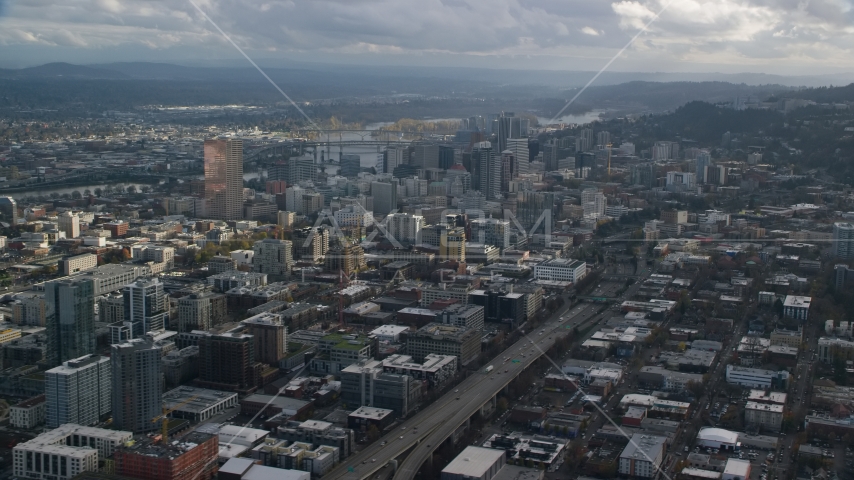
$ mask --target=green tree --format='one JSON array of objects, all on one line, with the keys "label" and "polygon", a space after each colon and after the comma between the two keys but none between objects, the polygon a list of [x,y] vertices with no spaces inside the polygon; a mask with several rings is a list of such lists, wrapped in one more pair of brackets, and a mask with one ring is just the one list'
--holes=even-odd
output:
[{"label": "green tree", "polygon": [[367,437],[370,442],[374,442],[375,441],[380,437],[380,433],[378,429],[375,424],[372,424],[368,427],[367,432]]}]

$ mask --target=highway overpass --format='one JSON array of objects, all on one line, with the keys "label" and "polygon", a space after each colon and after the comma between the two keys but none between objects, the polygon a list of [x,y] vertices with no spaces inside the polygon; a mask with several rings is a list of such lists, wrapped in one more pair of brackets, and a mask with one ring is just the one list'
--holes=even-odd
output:
[{"label": "highway overpass", "polygon": [[469,419],[483,410],[491,410],[499,392],[543,354],[550,349],[556,340],[570,333],[576,326],[583,327],[595,318],[602,306],[585,303],[573,307],[567,306],[552,316],[552,320],[538,327],[496,357],[491,364],[495,367],[487,374],[484,369],[468,377],[455,388],[433,403],[357,454],[346,459],[334,470],[323,476],[323,480],[330,479],[360,480],[368,478],[380,471],[389,461],[398,460],[398,466],[394,479],[413,479],[421,466],[443,442],[447,441],[456,430],[468,423]]}]

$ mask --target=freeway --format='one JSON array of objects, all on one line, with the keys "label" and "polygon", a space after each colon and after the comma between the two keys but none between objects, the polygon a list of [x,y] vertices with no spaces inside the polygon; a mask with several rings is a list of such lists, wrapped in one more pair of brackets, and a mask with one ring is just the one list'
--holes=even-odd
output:
[{"label": "freeway", "polygon": [[556,339],[569,333],[575,327],[584,327],[589,320],[595,319],[602,306],[583,303],[573,307],[568,305],[553,315],[552,319],[531,332],[496,357],[492,363],[494,370],[488,374],[481,370],[461,382],[453,392],[449,392],[438,400],[359,453],[347,459],[335,470],[323,477],[332,479],[361,480],[374,474],[388,463],[412,448],[411,452],[395,474],[395,479],[411,479],[435,449],[482,407],[553,345]]}]

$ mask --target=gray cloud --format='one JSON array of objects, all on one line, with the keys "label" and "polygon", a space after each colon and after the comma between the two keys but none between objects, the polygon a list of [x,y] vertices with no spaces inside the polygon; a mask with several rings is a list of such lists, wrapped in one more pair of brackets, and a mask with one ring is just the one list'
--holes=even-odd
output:
[{"label": "gray cloud", "polygon": [[[337,57],[366,55],[416,59],[425,55],[471,58],[543,57],[545,68],[572,66],[572,59],[591,58],[589,68],[595,69],[614,53],[665,4],[666,0],[612,0],[604,3],[585,0],[197,0],[200,6],[251,55]],[[854,4],[849,0],[676,0],[624,56],[632,61],[623,64],[649,65],[653,69],[678,69],[679,64],[740,65],[754,69],[765,64],[812,71],[816,68],[854,68]],[[11,2],[0,22],[0,52],[33,45],[49,56],[50,47],[70,47],[82,50],[148,48],[155,52],[185,51],[187,56],[222,56],[221,50],[230,48],[187,0],[28,0]]]}]

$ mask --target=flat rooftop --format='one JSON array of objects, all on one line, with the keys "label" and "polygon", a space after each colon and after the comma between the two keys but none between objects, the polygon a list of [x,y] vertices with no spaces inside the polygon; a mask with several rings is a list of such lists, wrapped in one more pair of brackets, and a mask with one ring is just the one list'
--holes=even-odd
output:
[{"label": "flat rooftop", "polygon": [[441,471],[444,473],[464,476],[474,478],[480,478],[497,462],[505,455],[505,451],[487,448],[472,446],[468,446],[453,460]]},{"label": "flat rooftop", "polygon": [[390,415],[393,415],[394,411],[389,409],[385,409],[373,407],[362,406],[356,410],[347,415],[351,417],[363,418],[372,420],[376,420],[384,418]]}]

